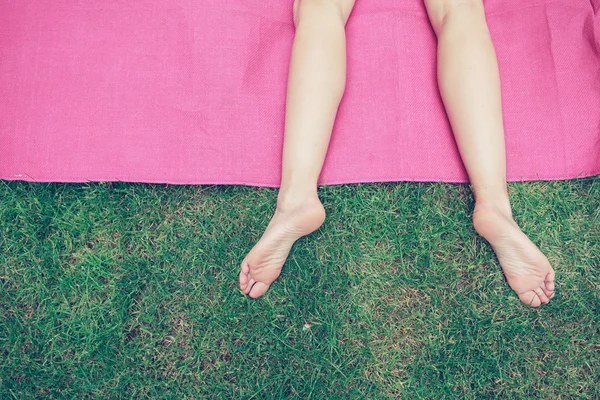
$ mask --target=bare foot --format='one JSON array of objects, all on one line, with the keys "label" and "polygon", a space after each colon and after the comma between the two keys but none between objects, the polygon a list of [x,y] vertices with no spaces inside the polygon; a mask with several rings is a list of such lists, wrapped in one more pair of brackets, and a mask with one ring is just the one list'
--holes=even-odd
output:
[{"label": "bare foot", "polygon": [[505,209],[493,205],[485,204],[476,206],[473,216],[473,221],[476,231],[490,243],[496,254],[509,284],[523,302],[537,308],[543,303],[548,303],[553,294],[555,287],[554,281],[555,275],[552,267],[544,255],[521,230],[512,218],[510,208]]},{"label": "bare foot", "polygon": [[278,206],[275,213],[260,240],[252,249],[241,263],[241,269],[239,277],[240,289],[252,298],[257,298],[265,294],[272,282],[280,275],[282,267],[294,242],[301,237],[318,229],[323,223],[325,219],[325,211],[321,203],[316,195],[292,205]]}]

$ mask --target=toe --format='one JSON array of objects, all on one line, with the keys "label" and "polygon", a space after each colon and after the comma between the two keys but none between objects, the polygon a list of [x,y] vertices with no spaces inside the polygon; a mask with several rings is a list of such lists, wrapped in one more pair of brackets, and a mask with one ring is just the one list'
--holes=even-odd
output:
[{"label": "toe", "polygon": [[246,259],[244,259],[241,264],[241,272],[245,274],[248,274],[250,270],[250,268],[248,263]]},{"label": "toe", "polygon": [[535,308],[540,306],[541,305],[541,301],[537,294],[533,291],[529,291],[522,294],[519,294],[519,297],[522,302]]},{"label": "toe", "polygon": [[548,299],[552,299],[554,296],[554,290],[550,290],[548,289],[548,285],[545,281],[545,283],[543,283],[541,287],[544,293],[548,298]]},{"label": "toe", "polygon": [[547,275],[545,279],[545,287],[549,292],[553,292],[555,289],[555,274],[554,270],[550,266],[550,270]]},{"label": "toe", "polygon": [[256,282],[253,278],[250,278],[244,290],[242,291],[246,294],[249,294]]},{"label": "toe", "polygon": [[260,297],[265,294],[268,289],[270,285],[260,282],[256,282],[256,284],[254,285],[248,295],[252,298],[256,298]]},{"label": "toe", "polygon": [[240,288],[242,288],[246,286],[248,282],[248,274],[246,274],[242,271],[240,271],[239,276],[239,280]]},{"label": "toe", "polygon": [[544,292],[541,287],[534,290],[534,291],[541,301],[542,303],[547,304],[549,303],[549,299],[547,295]]},{"label": "toe", "polygon": [[241,268],[239,276],[239,282],[240,288],[243,292],[244,291],[248,283],[249,279],[248,272],[249,272],[249,268],[247,262],[244,260],[241,265]]}]

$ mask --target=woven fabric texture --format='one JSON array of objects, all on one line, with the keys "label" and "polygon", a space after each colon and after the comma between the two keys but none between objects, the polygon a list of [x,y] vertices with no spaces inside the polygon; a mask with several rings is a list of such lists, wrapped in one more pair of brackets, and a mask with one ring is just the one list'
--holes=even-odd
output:
[{"label": "woven fabric texture", "polygon": [[[40,0],[0,2],[0,178],[7,180],[75,182],[96,181],[126,181],[183,184],[235,184],[278,186],[280,178],[287,74],[294,31],[292,20],[292,0]],[[467,180],[436,85],[436,40],[421,0],[358,0],[347,25],[348,51],[348,79],[320,182],[326,184],[385,181],[432,181],[463,182]],[[488,23],[499,61],[506,137],[508,178],[512,181],[566,179],[600,174],[600,3],[596,0],[487,0],[485,4]]]}]

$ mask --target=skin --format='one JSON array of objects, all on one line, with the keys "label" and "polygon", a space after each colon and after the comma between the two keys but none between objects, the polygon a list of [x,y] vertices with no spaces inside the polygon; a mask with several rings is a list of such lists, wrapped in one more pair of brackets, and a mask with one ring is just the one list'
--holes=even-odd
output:
[{"label": "skin", "polygon": [[[505,147],[497,60],[485,18],[482,0],[424,0],[428,15],[438,40],[438,85],[463,162],[468,172],[476,203],[473,215],[474,228],[490,243],[495,252],[510,286],[524,303],[537,307],[550,301],[554,291],[554,270],[544,255],[521,230],[513,219],[506,183]],[[275,213],[260,240],[242,261],[239,279],[241,291],[253,298],[262,296],[279,274],[293,244],[297,239],[318,229],[325,220],[325,212],[317,194],[317,183],[329,142],[335,118],[345,85],[346,60],[345,25],[354,5],[354,0],[301,0],[294,3],[294,19],[296,30],[289,75],[284,143],[282,179]]]}]

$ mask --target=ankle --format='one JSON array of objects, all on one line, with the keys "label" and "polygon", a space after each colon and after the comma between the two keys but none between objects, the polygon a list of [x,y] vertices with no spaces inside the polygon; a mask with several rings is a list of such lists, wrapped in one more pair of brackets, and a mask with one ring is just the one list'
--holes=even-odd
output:
[{"label": "ankle", "polygon": [[484,214],[493,213],[499,213],[507,218],[512,220],[512,211],[510,203],[508,200],[496,201],[481,200],[477,200],[475,204],[473,216],[474,216],[478,213]]},{"label": "ankle", "polygon": [[315,190],[280,190],[277,200],[277,210],[282,212],[286,212],[297,208],[307,203],[316,202],[320,202],[317,194],[316,187]]},{"label": "ankle", "polygon": [[515,225],[516,224],[512,216],[512,211],[508,202],[489,202],[480,200],[476,202],[472,218],[472,222],[474,227],[477,232],[491,243],[497,236],[498,232],[508,226]]},{"label": "ankle", "polygon": [[504,184],[502,187],[491,189],[493,188],[487,188],[474,190],[475,198],[475,212],[482,211],[487,212],[492,211],[501,213],[508,218],[512,219],[512,211],[508,194],[507,188]]}]

